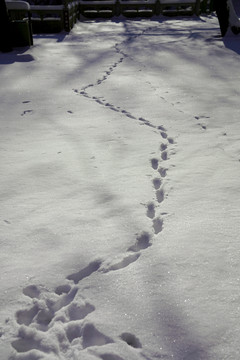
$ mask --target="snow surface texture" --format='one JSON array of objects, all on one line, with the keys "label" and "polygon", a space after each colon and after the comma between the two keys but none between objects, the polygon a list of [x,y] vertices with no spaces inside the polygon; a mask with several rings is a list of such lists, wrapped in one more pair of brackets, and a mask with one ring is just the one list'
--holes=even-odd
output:
[{"label": "snow surface texture", "polygon": [[1,164],[1,279],[0,313],[0,358],[16,360],[60,359],[69,360],[143,360],[166,359],[189,360],[237,360],[240,354],[239,335],[240,314],[239,213],[240,201],[239,62],[240,46],[238,37],[227,37],[222,42],[217,19],[210,16],[201,18],[171,19],[159,18],[135,21],[113,19],[106,21],[87,21],[78,23],[70,34],[35,36],[33,47],[26,51],[16,50],[8,55],[0,54],[1,102],[0,124]]}]

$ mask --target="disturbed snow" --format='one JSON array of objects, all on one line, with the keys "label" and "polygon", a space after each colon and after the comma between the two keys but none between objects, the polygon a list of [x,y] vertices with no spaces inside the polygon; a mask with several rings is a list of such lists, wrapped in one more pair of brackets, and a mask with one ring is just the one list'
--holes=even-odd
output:
[{"label": "disturbed snow", "polygon": [[239,253],[240,158],[239,131],[239,58],[240,50],[239,37],[227,36],[224,41],[220,38],[217,18],[209,16],[200,18],[158,18],[135,21],[120,19],[79,22],[69,34],[34,36],[34,47],[25,51],[17,49],[8,55],[0,53],[1,105],[0,121],[1,131],[1,242],[0,358],[19,360],[56,359],[117,360],[166,359],[189,360],[236,360],[239,356],[239,288],[240,276]]}]

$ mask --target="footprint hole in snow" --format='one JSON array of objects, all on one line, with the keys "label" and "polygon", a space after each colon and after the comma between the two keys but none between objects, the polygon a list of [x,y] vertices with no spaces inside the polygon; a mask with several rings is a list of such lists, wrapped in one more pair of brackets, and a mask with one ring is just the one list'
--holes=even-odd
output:
[{"label": "footprint hole in snow", "polygon": [[149,202],[147,205],[147,216],[152,219],[155,217],[155,206],[153,202]]},{"label": "footprint hole in snow", "polygon": [[168,140],[168,141],[170,144],[174,144],[174,139],[169,137]]},{"label": "footprint hole in snow", "polygon": [[164,201],[164,191],[161,189],[157,191],[156,194],[157,199],[158,203],[160,203]]},{"label": "footprint hole in snow", "polygon": [[74,303],[70,304],[67,310],[68,316],[69,314],[69,319],[73,321],[74,320],[80,320],[86,317],[87,315],[95,310],[95,307],[89,303],[87,301],[86,303],[82,302],[81,304],[77,303]]},{"label": "footprint hole in snow", "polygon": [[166,168],[162,168],[162,167],[158,169],[158,171],[162,178],[163,176],[163,178],[166,177],[167,173],[167,169]]},{"label": "footprint hole in snow", "polygon": [[30,341],[25,339],[19,339],[17,340],[16,340],[11,343],[13,348],[18,352],[20,353],[27,352],[31,350],[36,349],[36,345],[34,341]]},{"label": "footprint hole in snow", "polygon": [[29,351],[34,350],[39,350],[40,352],[49,353],[51,352],[56,353],[57,351],[57,346],[50,339],[49,341],[48,337],[44,334],[38,332],[37,334],[36,330],[32,329],[33,330],[28,330],[27,332],[23,331],[23,332],[19,331],[19,338],[11,343],[12,347],[19,353],[25,353],[22,358],[19,355],[19,359],[24,359],[22,360],[28,359],[27,354]]},{"label": "footprint hole in snow", "polygon": [[30,285],[26,287],[23,290],[23,294],[31,298],[39,298],[40,294],[41,293],[39,288],[35,285]]},{"label": "footprint hole in snow", "polygon": [[166,139],[167,137],[167,133],[166,133],[162,131],[161,134],[162,138]]},{"label": "footprint hole in snow", "polygon": [[56,312],[62,308],[70,304],[74,299],[79,289],[75,285],[69,292],[69,293],[61,295],[59,299],[56,301],[52,303],[50,302],[48,306],[52,311]]},{"label": "footprint hole in snow", "polygon": [[157,234],[161,232],[163,227],[163,220],[161,218],[157,218],[153,220],[153,226],[155,234]]},{"label": "footprint hole in snow", "polygon": [[25,310],[21,310],[17,311],[16,316],[17,323],[21,325],[23,324],[27,326],[30,325],[33,320],[33,319],[37,314],[39,310],[38,306],[36,305],[35,304],[32,308]]},{"label": "footprint hole in snow", "polygon": [[163,143],[160,145],[160,150],[163,151],[167,149],[167,144]]},{"label": "footprint hole in snow", "polygon": [[168,159],[168,155],[167,151],[163,151],[161,155],[162,160],[165,161]]},{"label": "footprint hole in snow", "polygon": [[75,322],[70,322],[72,323],[68,323],[67,327],[65,329],[66,335],[70,343],[72,343],[73,340],[82,336],[82,328],[81,324],[79,324]]},{"label": "footprint hole in snow", "polygon": [[151,164],[153,169],[156,170],[157,170],[158,166],[158,159],[154,158],[152,159],[151,160]]},{"label": "footprint hole in snow", "polygon": [[86,323],[84,327],[82,333],[82,342],[83,348],[85,348],[93,346],[102,346],[109,343],[113,343],[113,340],[109,337],[105,335],[95,328],[95,326],[91,323]]},{"label": "footprint hole in snow", "polygon": [[83,279],[89,276],[94,272],[96,272],[99,268],[102,262],[101,260],[96,260],[92,262],[84,268],[79,271],[79,272],[72,274],[67,277],[68,280],[73,280],[75,284],[76,284],[82,280]]},{"label": "footprint hole in snow", "polygon": [[70,291],[71,287],[69,284],[64,284],[66,285],[62,285],[58,286],[55,290],[55,293],[58,295],[63,295],[61,294],[68,293]]},{"label": "footprint hole in snow", "polygon": [[151,241],[151,235],[149,233],[144,231],[145,232],[143,232],[137,236],[135,244],[128,249],[128,251],[132,251],[137,252],[140,250],[148,248],[150,245],[151,247],[150,239]]},{"label": "footprint hole in snow", "polygon": [[102,270],[105,274],[106,273],[110,271],[115,271],[120,270],[128,266],[134,262],[140,257],[140,253],[138,253],[134,250],[132,250],[136,252],[136,254],[132,254],[127,256],[124,256],[121,260],[111,264],[106,268]]},{"label": "footprint hole in snow", "polygon": [[154,188],[157,190],[160,188],[161,184],[161,179],[157,178],[154,178],[153,181]]},{"label": "footprint hole in snow", "polygon": [[54,314],[51,310],[47,309],[41,309],[38,313],[36,319],[36,320],[39,325],[43,325],[47,326],[52,320],[54,316]]},{"label": "footprint hole in snow", "polygon": [[142,345],[139,339],[133,334],[127,332],[120,334],[120,338],[130,346],[136,348],[142,348]]},{"label": "footprint hole in snow", "polygon": [[165,132],[167,130],[161,125],[157,127],[159,128],[158,129]]}]

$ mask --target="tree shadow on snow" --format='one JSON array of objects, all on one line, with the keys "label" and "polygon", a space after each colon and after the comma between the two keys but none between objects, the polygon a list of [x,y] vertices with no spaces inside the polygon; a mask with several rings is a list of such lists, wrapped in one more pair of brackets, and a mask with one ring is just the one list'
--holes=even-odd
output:
[{"label": "tree shadow on snow", "polygon": [[170,352],[174,358],[178,359],[191,360],[210,360],[209,348],[211,347],[211,344],[207,342],[206,338],[203,338],[202,334],[198,334],[197,328],[190,322],[187,321],[187,317],[181,313],[181,311],[173,304],[172,299],[168,299],[170,300],[168,306],[163,306],[164,314],[163,318],[161,320],[161,325],[164,329],[164,333],[165,343]]}]

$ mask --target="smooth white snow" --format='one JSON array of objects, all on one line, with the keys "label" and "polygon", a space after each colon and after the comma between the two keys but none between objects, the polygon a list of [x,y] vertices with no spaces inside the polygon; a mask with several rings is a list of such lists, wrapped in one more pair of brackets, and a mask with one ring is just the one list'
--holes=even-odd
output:
[{"label": "smooth white snow", "polygon": [[34,36],[34,46],[29,49],[15,49],[11,54],[0,54],[1,104],[0,120],[1,174],[1,236],[0,359],[29,360],[45,359],[78,360],[141,360],[167,359],[188,360],[235,360],[239,358],[240,304],[239,224],[240,194],[240,139],[239,110],[240,81],[239,68],[240,38],[230,34],[223,40],[220,36],[218,21],[213,15],[199,18],[157,18],[142,20],[113,19],[104,21],[80,21],[69,34]]}]

